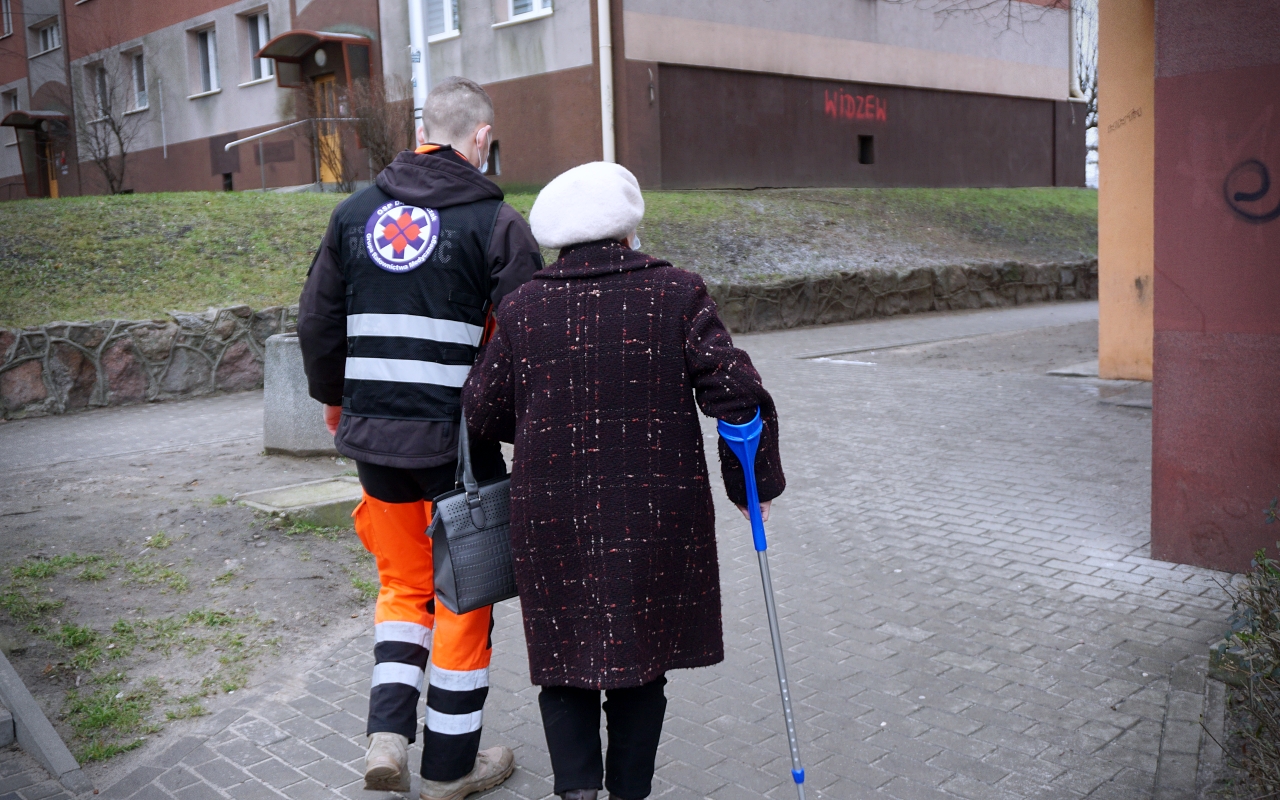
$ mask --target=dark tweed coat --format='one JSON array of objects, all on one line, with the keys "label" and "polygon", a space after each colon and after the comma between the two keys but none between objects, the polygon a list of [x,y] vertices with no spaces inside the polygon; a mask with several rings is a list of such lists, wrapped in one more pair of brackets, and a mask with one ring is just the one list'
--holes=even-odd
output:
[{"label": "dark tweed coat", "polygon": [[[723,661],[720,591],[713,508],[698,412],[743,424],[760,408],[766,422],[757,464],[761,500],[777,497],[786,485],[779,461],[776,410],[747,354],[735,348],[700,277],[610,241],[572,247],[503,302],[497,313],[498,331],[480,356],[464,387],[464,407],[474,436],[514,442],[511,534],[533,684],[603,689],[639,686],[672,669],[705,666]],[[721,444],[721,469],[731,500],[745,504],[743,473],[734,456]]]}]

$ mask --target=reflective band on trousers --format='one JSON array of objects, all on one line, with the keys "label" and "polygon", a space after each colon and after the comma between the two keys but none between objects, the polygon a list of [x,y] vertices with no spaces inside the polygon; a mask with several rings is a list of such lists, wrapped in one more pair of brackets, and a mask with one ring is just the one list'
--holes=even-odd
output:
[{"label": "reflective band on trousers", "polygon": [[408,685],[421,692],[424,674],[423,670],[411,664],[395,662],[376,663],[373,670],[372,686],[393,683],[398,683]]},{"label": "reflective band on trousers", "polygon": [[428,707],[426,717],[426,728],[432,732],[447,735],[460,735],[478,731],[482,726],[483,711],[478,711],[467,714],[445,714]]},{"label": "reflective band on trousers", "polygon": [[426,361],[395,359],[348,357],[345,362],[345,378],[349,380],[372,380],[407,383],[430,384],[459,388],[465,383],[470,367],[469,365],[447,365]]},{"label": "reflective band on trousers", "polygon": [[489,686],[488,668],[464,671],[443,669],[432,663],[430,667],[430,685],[448,691],[463,692]]},{"label": "reflective band on trousers", "polygon": [[427,649],[431,648],[433,629],[416,623],[400,621],[390,621],[375,624],[375,642],[391,641],[411,643]]},{"label": "reflective band on trousers", "polygon": [[365,313],[348,315],[347,320],[347,335],[351,337],[364,336],[411,338],[478,346],[483,333],[482,327],[458,321],[437,319],[418,315]]}]

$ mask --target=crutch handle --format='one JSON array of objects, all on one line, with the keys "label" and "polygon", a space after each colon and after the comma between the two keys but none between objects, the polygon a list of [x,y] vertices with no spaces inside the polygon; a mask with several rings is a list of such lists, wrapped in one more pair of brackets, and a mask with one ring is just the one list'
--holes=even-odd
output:
[{"label": "crutch handle", "polygon": [[755,417],[747,423],[740,425],[735,425],[722,420],[718,421],[717,429],[719,434],[743,466],[747,497],[747,507],[750,518],[755,551],[763,551],[767,549],[766,537],[757,488],[754,465],[763,425],[760,411],[758,408]]}]

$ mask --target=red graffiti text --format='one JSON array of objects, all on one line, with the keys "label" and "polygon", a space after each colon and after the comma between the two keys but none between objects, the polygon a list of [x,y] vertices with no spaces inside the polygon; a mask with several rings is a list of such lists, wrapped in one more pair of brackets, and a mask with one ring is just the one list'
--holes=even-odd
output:
[{"label": "red graffiti text", "polygon": [[857,95],[846,93],[842,88],[835,91],[824,90],[824,113],[833,119],[887,121],[887,105],[886,100],[875,95]]}]

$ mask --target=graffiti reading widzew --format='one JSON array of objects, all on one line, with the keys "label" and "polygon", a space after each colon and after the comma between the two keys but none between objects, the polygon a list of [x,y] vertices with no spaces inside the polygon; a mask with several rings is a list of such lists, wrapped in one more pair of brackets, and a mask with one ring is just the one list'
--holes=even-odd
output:
[{"label": "graffiti reading widzew", "polygon": [[860,95],[847,93],[844,89],[838,89],[833,92],[829,90],[824,90],[824,114],[833,119],[860,120],[882,122],[887,122],[887,104],[886,99],[873,94]]}]

